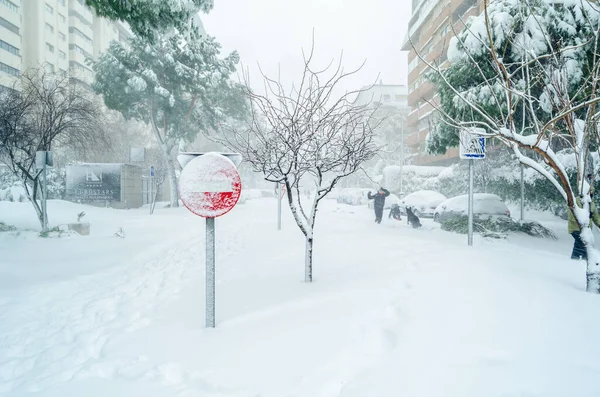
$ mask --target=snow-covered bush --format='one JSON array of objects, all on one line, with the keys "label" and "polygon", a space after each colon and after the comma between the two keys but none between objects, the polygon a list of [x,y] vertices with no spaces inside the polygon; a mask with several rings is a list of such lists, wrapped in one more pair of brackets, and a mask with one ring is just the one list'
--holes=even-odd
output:
[{"label": "snow-covered bush", "polygon": [[[491,193],[500,196],[504,202],[513,203],[519,203],[521,198],[520,175],[520,168],[516,159],[502,155],[492,153],[484,160],[475,161],[474,180],[474,193]],[[566,207],[564,199],[551,181],[544,177],[536,171],[530,168],[524,169],[525,204],[527,208],[552,212],[558,215],[565,213]],[[448,197],[453,197],[468,193],[468,161],[462,161],[449,167],[441,173],[436,180],[429,181],[430,184],[436,184],[438,191]],[[566,167],[566,171],[569,176],[571,184],[576,185],[577,174],[575,156],[567,151],[558,153]],[[594,174],[599,173],[600,158],[595,152],[592,157],[595,165]],[[596,179],[592,182],[596,190],[600,189],[600,180]],[[548,172],[553,173],[551,168],[547,167]]]},{"label": "snow-covered bush", "polygon": [[[476,216],[472,224],[475,231],[485,236],[494,237],[498,237],[502,234],[519,232],[527,234],[534,237],[557,239],[553,232],[539,223],[534,221],[519,222],[507,217],[489,218],[481,219]],[[468,234],[468,216],[456,216],[443,219],[441,226],[442,230],[463,234]]]},{"label": "snow-covered bush", "polygon": [[13,225],[8,225],[3,222],[0,221],[0,232],[16,231],[16,227],[12,226]]}]

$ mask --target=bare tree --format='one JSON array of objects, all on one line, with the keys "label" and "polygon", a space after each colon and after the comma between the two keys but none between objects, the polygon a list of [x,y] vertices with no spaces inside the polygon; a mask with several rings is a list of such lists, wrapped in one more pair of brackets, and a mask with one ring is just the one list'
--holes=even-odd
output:
[{"label": "bare tree", "polygon": [[[524,1],[512,3],[484,0],[484,13],[473,20],[457,38],[449,53],[453,62],[449,68],[443,69],[421,57],[432,71],[440,89],[440,105],[432,103],[440,113],[442,123],[455,131],[468,129],[482,136],[494,138],[511,149],[520,163],[534,169],[554,184],[575,216],[587,253],[587,291],[596,293],[600,292],[600,256],[594,248],[594,238],[590,227],[590,175],[588,163],[591,142],[598,142],[600,66],[599,42],[600,38],[600,11],[595,3],[585,0],[568,4]],[[563,159],[557,152],[566,149],[576,159],[577,183],[574,187],[570,182]],[[579,25],[571,31],[585,35],[586,40],[566,36],[555,21],[556,15],[564,15],[565,19]],[[471,86],[464,81],[457,82],[468,70]]]},{"label": "bare tree", "polygon": [[103,138],[103,116],[98,105],[94,103],[91,94],[83,89],[70,83],[68,79],[45,73],[42,69],[34,69],[23,74],[12,89],[0,93],[0,161],[7,165],[13,174],[21,180],[27,196],[35,210],[41,225],[43,226],[43,216],[40,201],[44,193],[40,186],[40,172],[35,168],[36,151],[50,151],[54,145],[77,148],[108,144]]},{"label": "bare tree", "polygon": [[[333,63],[323,70],[314,70],[311,65],[314,51],[314,43],[310,55],[304,57],[304,71],[299,84],[287,93],[280,81],[264,76],[265,94],[260,94],[252,90],[246,80],[247,91],[252,105],[252,116],[246,128],[233,131],[226,143],[232,149],[241,152],[256,172],[262,172],[267,181],[285,184],[289,207],[298,226],[305,237],[305,282],[312,282],[314,230],[319,204],[341,179],[356,172],[364,162],[372,158],[377,152],[374,130],[377,126],[372,120],[374,109],[367,106],[353,106],[349,99],[359,91],[349,92],[336,96],[342,81],[359,70],[344,72],[340,59],[336,67],[332,67]],[[316,190],[310,202],[303,202],[302,198],[306,183],[314,183]]]}]

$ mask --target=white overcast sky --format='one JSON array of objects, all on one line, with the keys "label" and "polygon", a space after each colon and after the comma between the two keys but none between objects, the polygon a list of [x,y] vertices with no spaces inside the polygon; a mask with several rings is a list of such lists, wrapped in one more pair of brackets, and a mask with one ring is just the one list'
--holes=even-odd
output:
[{"label": "white overcast sky", "polygon": [[340,51],[344,51],[344,65],[346,69],[356,68],[366,59],[366,64],[359,74],[347,79],[344,89],[350,90],[374,83],[378,74],[385,84],[406,84],[407,72],[406,54],[400,52],[410,17],[411,0],[215,0],[214,10],[208,15],[201,15],[208,34],[216,37],[226,52],[237,50],[245,67],[249,67],[253,87],[258,79],[257,62],[268,75],[275,77],[279,66],[281,70],[282,82],[286,85],[299,78],[302,65],[302,49],[309,49],[313,28],[315,32],[317,66],[326,66],[332,58],[339,59]]}]

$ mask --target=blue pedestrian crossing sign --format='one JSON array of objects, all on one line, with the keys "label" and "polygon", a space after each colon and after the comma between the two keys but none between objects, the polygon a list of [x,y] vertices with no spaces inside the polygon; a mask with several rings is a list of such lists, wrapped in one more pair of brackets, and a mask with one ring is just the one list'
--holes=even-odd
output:
[{"label": "blue pedestrian crossing sign", "polygon": [[486,146],[485,137],[480,135],[485,134],[485,130],[478,128],[469,128],[460,131],[460,138],[459,153],[461,159],[484,159]]}]

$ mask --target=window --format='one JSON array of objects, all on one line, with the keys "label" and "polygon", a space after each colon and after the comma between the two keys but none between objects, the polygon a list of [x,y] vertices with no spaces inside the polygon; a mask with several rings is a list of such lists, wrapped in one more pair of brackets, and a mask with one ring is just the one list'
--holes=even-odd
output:
[{"label": "window", "polygon": [[66,53],[64,51],[60,50],[59,51],[59,58],[64,60],[65,58],[66,60]]},{"label": "window", "polygon": [[55,71],[54,65],[50,63],[45,63],[44,68],[47,73],[54,73]]},{"label": "window", "polygon": [[85,0],[77,0],[79,4],[82,4],[80,5],[85,6]]},{"label": "window", "polygon": [[59,21],[62,23],[66,23],[66,17],[63,15],[59,13],[58,15],[59,17]]},{"label": "window", "polygon": [[62,77],[66,77],[67,75],[67,71],[62,69],[59,69],[60,76]]},{"label": "window", "polygon": [[8,43],[1,40],[0,41],[0,49],[4,50],[14,55],[19,56],[20,56],[20,50],[16,47],[13,46]]},{"label": "window", "polygon": [[45,6],[46,12],[52,15],[53,15],[54,11],[53,7],[52,7],[46,3]]},{"label": "window", "polygon": [[58,34],[60,40],[62,41],[66,41],[66,35],[64,33],[60,32]]},{"label": "window", "polygon": [[390,95],[386,94],[387,95],[383,95],[383,98],[385,102],[389,102],[391,99]]},{"label": "window", "polygon": [[395,101],[399,101],[399,102],[403,101],[404,97],[401,95],[396,94],[395,97]]},{"label": "window", "polygon": [[48,43],[46,43],[46,47],[48,51],[53,53],[54,51],[54,46]]},{"label": "window", "polygon": [[92,44],[92,40],[86,35],[78,29],[74,27],[70,27],[69,30],[69,32],[75,34],[80,37],[84,40],[89,44]]},{"label": "window", "polygon": [[440,32],[440,36],[443,38],[444,37],[449,33],[451,29],[450,30],[450,25],[445,25]]},{"label": "window", "polygon": [[74,61],[70,61],[69,64],[70,68],[77,71],[88,72],[89,70],[84,66],[79,63]]},{"label": "window", "polygon": [[46,32],[49,33],[53,34],[54,32],[54,27],[51,25],[47,23],[46,24]]},{"label": "window", "polygon": [[82,48],[74,44],[70,44],[69,47],[69,49],[78,53],[79,53],[88,58],[92,58],[91,54],[90,54]]},{"label": "window", "polygon": [[65,6],[65,0],[58,0],[58,3],[63,6]]},{"label": "window", "polygon": [[0,71],[13,76],[18,76],[21,74],[20,73],[19,69],[14,68],[10,66],[0,62]]},{"label": "window", "polygon": [[75,17],[83,24],[90,27],[93,25],[91,21],[88,20],[80,14],[75,10],[70,10],[70,15],[74,16]]},{"label": "window", "polygon": [[4,27],[5,28],[18,35],[19,35],[19,28],[15,25],[4,19],[0,17],[0,26]]},{"label": "window", "polygon": [[419,59],[420,58],[416,57],[410,62],[409,67],[409,73],[417,67],[419,63]]},{"label": "window", "polygon": [[12,2],[8,0],[0,0],[0,4],[6,7],[12,11],[15,12],[19,12],[19,7],[15,4]]}]

